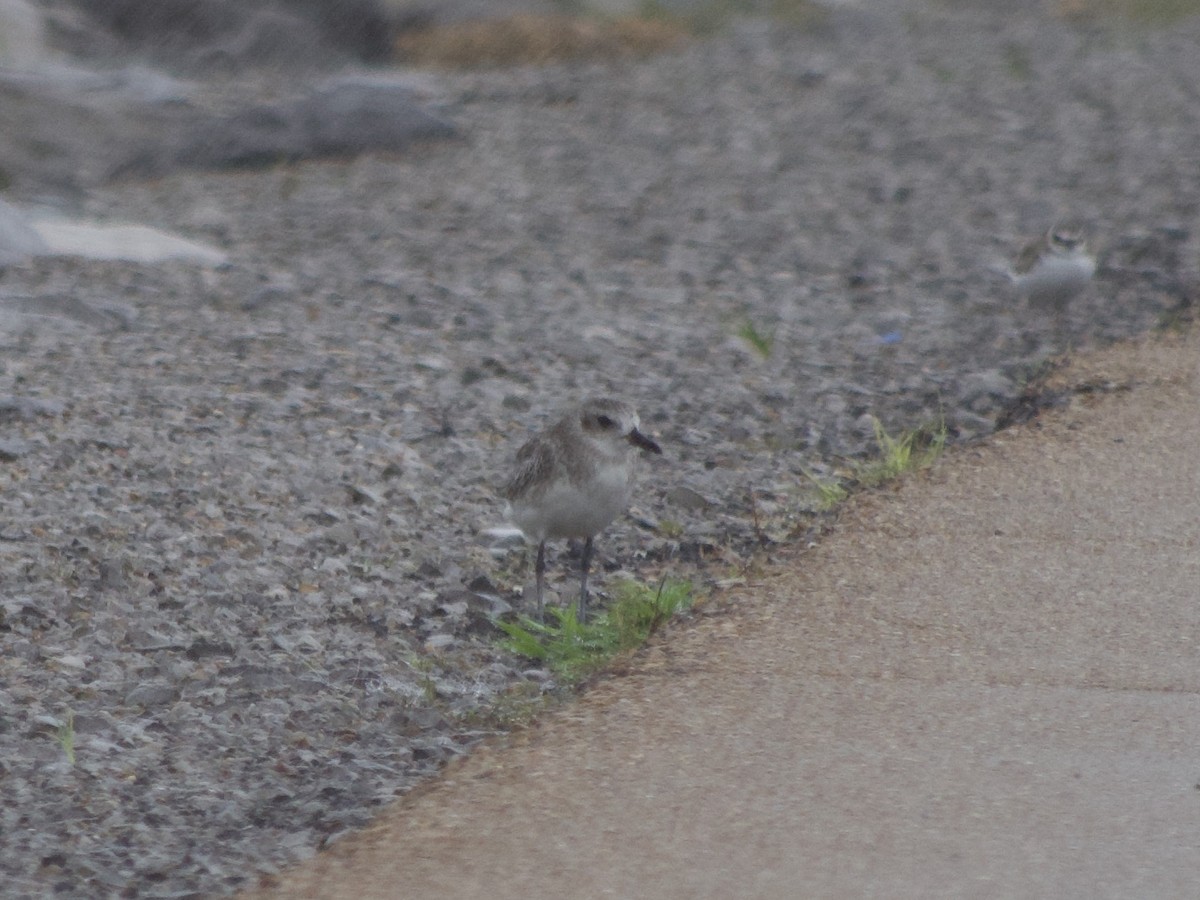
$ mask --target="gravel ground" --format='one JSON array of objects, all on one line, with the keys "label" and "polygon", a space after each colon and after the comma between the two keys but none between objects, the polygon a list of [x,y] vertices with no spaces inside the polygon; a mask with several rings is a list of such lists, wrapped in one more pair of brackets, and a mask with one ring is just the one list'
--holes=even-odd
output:
[{"label": "gravel ground", "polygon": [[[646,464],[636,509],[598,541],[601,593],[619,572],[725,577],[766,545],[805,533],[813,500],[804,471],[827,472],[872,446],[872,415],[894,430],[943,418],[958,441],[982,435],[1019,394],[1024,373],[1054,347],[1049,323],[1014,305],[1000,269],[1023,236],[1065,216],[1084,224],[1102,260],[1096,287],[1072,306],[1067,339],[1076,346],[1138,334],[1193,297],[1198,255],[1192,226],[1200,193],[1200,22],[1163,29],[1063,24],[1037,11],[901,1],[839,7],[825,28],[805,31],[749,20],[704,43],[647,61],[421,77],[464,140],[425,145],[409,155],[112,185],[87,199],[89,213],[162,226],[221,244],[233,261],[225,268],[43,260],[0,277],[0,468],[5,508],[0,543],[0,897],[223,895],[356,826],[493,727],[495,706],[551,687],[546,675],[497,650],[488,616],[517,606],[531,569],[521,550],[490,547],[481,530],[502,520],[494,488],[520,442],[566,401],[598,391],[629,398],[667,454]],[[551,562],[551,579],[570,597],[570,556],[561,546]],[[747,323],[775,340],[765,358],[736,334]],[[73,721],[73,765],[62,743]]]}]

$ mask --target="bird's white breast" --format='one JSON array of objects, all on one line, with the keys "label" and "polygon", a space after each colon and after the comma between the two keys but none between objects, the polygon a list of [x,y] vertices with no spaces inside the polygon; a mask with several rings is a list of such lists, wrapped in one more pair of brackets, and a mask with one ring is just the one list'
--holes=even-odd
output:
[{"label": "bird's white breast", "polygon": [[510,509],[512,521],[530,537],[537,540],[560,538],[580,538],[594,536],[610,524],[629,504],[632,492],[632,466],[630,460],[616,461],[605,460],[596,467],[589,478],[576,482],[564,477],[556,478],[535,494],[512,501]]},{"label": "bird's white breast", "polygon": [[1093,276],[1097,265],[1087,254],[1051,255],[1042,259],[1028,272],[1016,277],[1016,284],[1019,291],[1032,300],[1068,299],[1083,289]]}]

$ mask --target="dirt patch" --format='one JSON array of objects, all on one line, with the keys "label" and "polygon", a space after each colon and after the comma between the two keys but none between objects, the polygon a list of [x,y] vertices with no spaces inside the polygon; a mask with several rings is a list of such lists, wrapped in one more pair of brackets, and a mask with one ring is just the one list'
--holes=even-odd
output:
[{"label": "dirt patch", "polygon": [[536,65],[573,60],[608,59],[645,56],[678,48],[691,36],[682,24],[664,20],[626,17],[609,20],[575,18],[564,16],[521,15],[498,20],[461,22],[402,32],[395,42],[397,57],[402,64],[460,69]]}]

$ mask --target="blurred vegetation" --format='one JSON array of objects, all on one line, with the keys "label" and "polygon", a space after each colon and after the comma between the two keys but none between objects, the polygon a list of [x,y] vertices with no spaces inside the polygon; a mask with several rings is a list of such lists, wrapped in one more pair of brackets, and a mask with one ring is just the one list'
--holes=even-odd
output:
[{"label": "blurred vegetation", "polygon": [[803,27],[814,27],[823,23],[828,17],[828,7],[811,0],[702,0],[689,4],[673,3],[662,0],[643,0],[641,7],[642,16],[650,18],[659,18],[683,22],[694,34],[708,34],[718,30],[734,17],[747,14],[765,15],[780,21]]},{"label": "blurred vegetation", "polygon": [[562,9],[570,11],[557,15],[516,15],[508,18],[470,21],[403,31],[395,40],[396,59],[403,64],[457,69],[490,68],[523,65],[540,65],[567,60],[641,57],[678,48],[692,37],[714,33],[737,15],[760,14],[799,26],[815,26],[826,19],[826,9],[811,0],[699,0],[691,4],[670,3],[663,0],[642,0],[635,15],[605,16],[587,12],[586,2],[563,2]]},{"label": "blurred vegetation", "polygon": [[541,65],[564,60],[645,56],[674,48],[686,40],[688,32],[682,23],[654,18],[626,17],[612,19],[554,16],[522,15],[498,20],[472,21],[403,32],[395,42],[398,60],[404,64],[450,68],[489,68],[519,65]]},{"label": "blurred vegetation", "polygon": [[1200,0],[1057,0],[1058,13],[1065,18],[1072,20],[1090,20],[1110,18],[1122,18],[1145,24],[1167,24],[1192,15],[1200,14]]},{"label": "blurred vegetation", "polygon": [[[544,64],[572,60],[642,57],[675,49],[691,38],[716,33],[739,15],[762,15],[799,28],[818,28],[829,18],[828,6],[811,0],[696,0],[690,4],[671,0],[640,0],[633,15],[604,16],[590,10],[586,0],[561,0],[561,15],[526,14],[497,19],[474,20],[403,31],[394,41],[395,56],[401,64],[457,69],[472,69]],[[1200,0],[1048,0],[1049,12],[1067,21],[1086,22],[1119,19],[1150,25],[1167,24],[1200,12]],[[1010,73],[1019,80],[1029,76],[1029,63],[1018,48],[1009,47],[1006,58]],[[940,0],[951,5],[958,0]]]}]

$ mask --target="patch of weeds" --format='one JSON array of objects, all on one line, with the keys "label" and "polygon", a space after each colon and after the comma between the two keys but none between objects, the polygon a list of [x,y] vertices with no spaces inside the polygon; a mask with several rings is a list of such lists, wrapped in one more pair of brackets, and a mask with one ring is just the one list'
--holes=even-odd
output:
[{"label": "patch of weeds", "polygon": [[462,718],[463,724],[507,731],[529,725],[551,704],[553,698],[542,692],[540,686],[531,682],[523,682],[496,696],[489,705],[469,711]]},{"label": "patch of weeds", "polygon": [[876,417],[872,419],[879,455],[877,459],[860,464],[856,471],[857,481],[868,486],[877,485],[896,478],[907,472],[926,468],[934,462],[944,450],[947,434],[944,422],[932,427],[918,428],[896,437],[889,435]]},{"label": "patch of weeds", "polygon": [[419,676],[416,682],[422,693],[422,698],[427,705],[435,705],[439,699],[439,694],[435,674],[436,665],[433,660],[415,653],[408,655],[405,661],[411,670]]},{"label": "patch of weeds", "polygon": [[999,431],[1036,419],[1043,410],[1062,405],[1068,392],[1061,389],[1050,389],[1047,384],[1051,376],[1066,364],[1064,357],[1042,359],[1026,367],[1015,375],[1022,389],[1017,397],[997,414],[995,429]]},{"label": "patch of weeds", "polygon": [[75,736],[73,711],[68,711],[65,719],[58,727],[55,735],[56,741],[63,751],[68,763],[73,767],[76,761],[75,748]]},{"label": "patch of weeds", "polygon": [[422,676],[418,683],[422,692],[423,699],[427,705],[434,705],[438,700],[439,695],[436,682],[431,675],[426,674]]},{"label": "patch of weeds", "polygon": [[849,497],[849,490],[841,480],[835,477],[826,479],[806,470],[804,473],[816,490],[818,495],[817,509],[821,512],[827,512],[835,508]]},{"label": "patch of weeds", "polygon": [[617,589],[617,601],[605,612],[586,624],[578,622],[575,604],[547,611],[552,621],[542,623],[524,615],[516,622],[496,622],[497,626],[508,636],[499,642],[501,647],[513,653],[544,664],[558,678],[567,683],[575,683],[600,669],[617,654],[638,646],[663,623],[679,611],[687,608],[694,602],[694,587],[689,581],[664,579],[656,588],[632,581],[622,583]]},{"label": "patch of weeds", "polygon": [[1024,367],[1015,375],[1024,390],[1032,386],[1042,387],[1051,375],[1064,368],[1067,363],[1065,357],[1058,356],[1054,357],[1045,357],[1035,361]]},{"label": "patch of weeds", "polygon": [[927,71],[940,83],[949,84],[954,82],[956,78],[956,74],[954,70],[950,68],[936,63],[928,62],[921,65]]},{"label": "patch of weeds", "polygon": [[634,648],[642,643],[663,624],[677,613],[690,607],[694,601],[694,587],[690,581],[664,579],[655,587],[631,580],[624,581],[617,588],[617,601],[605,616],[617,629],[618,652]]},{"label": "patch of weeds", "polygon": [[521,616],[517,622],[497,622],[497,626],[509,637],[500,642],[502,648],[517,655],[543,663],[557,676],[567,682],[576,682],[594,671],[615,654],[615,634],[604,615],[591,623],[580,623],[577,618],[575,604],[562,608],[552,607],[546,612],[553,621],[539,622],[528,616]]},{"label": "patch of weeds", "polygon": [[995,427],[996,431],[1000,431],[1035,420],[1043,410],[1061,405],[1065,396],[1064,392],[1058,391],[1051,392],[1035,386],[1029,386],[1013,401],[997,415]]},{"label": "patch of weeds", "polygon": [[830,13],[823,5],[812,0],[704,0],[686,5],[686,12],[680,4],[668,4],[658,0],[643,0],[640,13],[645,18],[683,21],[691,31],[698,35],[709,35],[718,31],[735,17],[747,15],[765,15],[794,26],[805,28],[814,28],[826,23]]},{"label": "patch of weeds", "polygon": [[670,19],[629,16],[606,19],[565,15],[540,15],[526,14],[486,21],[468,21],[402,32],[394,43],[397,54],[405,64],[462,69],[485,68],[521,65],[542,65],[569,59],[607,59],[649,55],[675,48],[686,38],[686,28]]},{"label": "patch of weeds", "polygon": [[684,532],[684,527],[680,522],[670,519],[661,519],[658,524],[657,530],[659,534],[666,538],[673,540],[677,539],[683,536]]},{"label": "patch of weeds", "polygon": [[1006,70],[1011,77],[1019,81],[1030,81],[1033,76],[1033,68],[1029,53],[1025,49],[1017,44],[1010,43],[1005,45],[1003,52]]},{"label": "patch of weeds", "polygon": [[299,176],[294,170],[286,169],[279,181],[279,193],[280,199],[286,202],[292,200],[297,193],[301,185],[301,181]]},{"label": "patch of weeds", "polygon": [[1195,304],[1190,294],[1184,296],[1175,304],[1161,313],[1156,324],[1158,330],[1166,332],[1185,333],[1195,324],[1197,318]]},{"label": "patch of weeds", "polygon": [[1058,9],[1061,16],[1068,19],[1086,21],[1092,19],[1121,18],[1143,25],[1168,25],[1187,17],[1200,14],[1200,0],[1059,0]]},{"label": "patch of weeds", "polygon": [[774,339],[774,331],[762,331],[748,318],[738,328],[736,333],[738,337],[746,341],[764,360],[770,357],[773,349]]},{"label": "patch of weeds", "polygon": [[824,24],[829,19],[829,10],[828,5],[815,2],[811,0],[771,0],[768,6],[769,13],[776,18],[791,24],[808,28],[813,28]]}]

